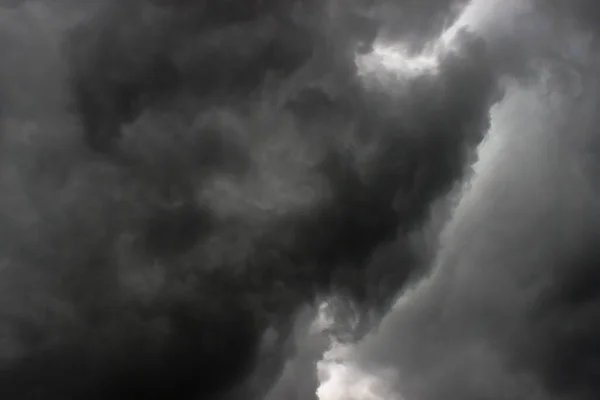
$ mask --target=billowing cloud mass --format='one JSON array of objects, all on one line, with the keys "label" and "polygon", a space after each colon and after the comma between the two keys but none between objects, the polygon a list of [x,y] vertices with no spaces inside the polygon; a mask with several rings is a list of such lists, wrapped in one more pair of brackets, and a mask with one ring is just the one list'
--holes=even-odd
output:
[{"label": "billowing cloud mass", "polygon": [[0,3],[0,331],[0,399],[258,399],[390,399],[596,399],[594,317],[596,206],[594,137],[596,92],[594,32],[579,1],[559,12],[552,3],[506,1],[503,11],[495,1],[311,1],[26,0]]},{"label": "billowing cloud mass", "polygon": [[[372,397],[380,399],[598,399],[597,246],[595,242],[600,226],[597,183],[597,122],[598,92],[596,32],[584,10],[593,11],[592,2],[548,2],[529,9],[513,10],[512,23],[526,23],[530,26],[497,33],[495,24],[478,26],[481,34],[491,42],[501,39],[520,40],[520,54],[535,60],[536,80],[510,86],[502,102],[493,109],[489,141],[482,147],[475,174],[442,234],[433,269],[426,278],[404,293],[380,327],[333,365],[354,366],[339,375],[350,376],[358,371],[376,388],[394,386],[390,393]],[[349,385],[339,384],[336,390],[343,395]],[[336,399],[335,395],[327,393],[320,399]],[[323,387],[331,386],[332,379],[324,379]],[[373,378],[389,376],[374,384]]]}]

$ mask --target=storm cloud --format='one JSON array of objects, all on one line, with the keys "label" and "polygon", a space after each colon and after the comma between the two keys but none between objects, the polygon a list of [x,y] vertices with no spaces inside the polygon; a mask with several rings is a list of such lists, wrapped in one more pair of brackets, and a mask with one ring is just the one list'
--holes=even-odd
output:
[{"label": "storm cloud", "polygon": [[[590,24],[591,2],[561,3],[562,12],[557,14],[558,2],[539,2],[529,9],[522,9],[511,19],[518,27],[503,32],[501,38],[507,38],[516,33],[523,46],[519,52],[533,60],[537,79],[512,85],[502,102],[493,108],[490,138],[481,149],[475,173],[441,235],[440,244],[432,270],[425,278],[405,291],[379,329],[355,346],[350,346],[340,361],[324,359],[321,363],[348,367],[341,375],[362,377],[371,390],[369,398],[442,399],[597,399],[597,253],[595,241],[600,227],[597,183],[597,112],[598,92],[596,30]],[[322,399],[344,398],[344,385],[332,385],[330,376],[323,386]],[[499,36],[481,24],[482,35],[495,41]],[[529,27],[519,28],[519,23],[527,23]]]},{"label": "storm cloud", "polygon": [[[317,395],[317,361],[330,342],[309,323],[320,301],[328,298],[338,323],[330,326],[331,337],[356,343],[351,352],[360,369],[381,373],[388,387],[411,399],[519,398],[564,393],[577,398],[594,398],[593,373],[570,350],[572,342],[593,347],[593,329],[588,331],[594,289],[588,274],[594,263],[586,254],[594,236],[593,135],[594,76],[581,76],[581,65],[591,66],[592,48],[585,47],[587,26],[563,27],[575,40],[561,39],[562,57],[553,57],[548,21],[562,21],[533,2],[505,25],[479,2],[425,1],[149,1],[15,1],[0,9],[0,194],[0,396],[4,399],[291,399]],[[492,131],[472,180],[471,166],[490,126]],[[566,319],[581,321],[579,330],[563,330]],[[559,372],[561,364],[579,372],[575,379]],[[481,26],[468,20],[476,7]],[[575,68],[563,58],[579,58]]]}]

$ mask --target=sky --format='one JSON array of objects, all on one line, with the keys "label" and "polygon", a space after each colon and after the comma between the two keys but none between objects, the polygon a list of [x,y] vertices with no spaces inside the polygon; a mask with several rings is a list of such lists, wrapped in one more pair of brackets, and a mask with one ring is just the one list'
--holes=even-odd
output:
[{"label": "sky", "polygon": [[[597,170],[595,117],[597,77],[594,72],[576,71],[557,87],[549,82],[554,71],[539,71],[540,79],[527,85],[511,84],[503,100],[491,110],[491,123],[487,141],[481,146],[474,174],[441,234],[441,240],[432,271],[402,294],[379,328],[358,344],[351,346],[341,361],[330,361],[327,354],[320,363],[332,372],[321,382],[318,399],[592,399],[598,396],[596,358],[596,265],[594,240],[598,227],[598,194],[594,176]],[[592,69],[597,56],[590,40],[595,33],[579,26],[576,18],[567,21],[549,20],[556,24],[567,23],[567,36],[545,30],[546,21],[533,14],[521,3],[497,9],[492,1],[475,1],[460,20],[491,40],[522,40],[541,49],[547,41],[554,44],[566,62]],[[512,24],[524,21],[540,24],[539,30]],[[528,30],[533,37],[510,37]],[[581,9],[582,3],[573,6],[575,13]]]},{"label": "sky", "polygon": [[0,2],[0,222],[0,398],[12,400],[47,399],[369,400],[598,399],[598,283],[596,238],[599,232],[597,111],[599,99],[597,6],[593,0],[485,0],[169,1],[24,0]]}]

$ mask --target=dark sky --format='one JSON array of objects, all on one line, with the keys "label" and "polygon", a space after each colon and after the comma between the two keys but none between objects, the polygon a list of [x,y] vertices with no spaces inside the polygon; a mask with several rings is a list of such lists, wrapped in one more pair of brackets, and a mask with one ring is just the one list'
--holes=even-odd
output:
[{"label": "dark sky", "polygon": [[[596,319],[596,239],[600,224],[596,182],[597,34],[593,1],[512,1],[474,0],[472,4],[451,1],[331,0],[197,1],[27,0],[0,3],[0,398],[14,400],[160,399],[271,400],[316,399],[318,386],[341,365],[319,362],[331,339],[309,330],[319,302],[329,298],[335,322],[331,338],[350,341],[347,363],[355,378],[319,393],[320,400],[335,400],[335,391],[368,378],[409,400],[468,399],[598,399]],[[400,46],[408,60],[397,66],[376,64],[384,43]],[[450,26],[465,27],[444,35]]]}]

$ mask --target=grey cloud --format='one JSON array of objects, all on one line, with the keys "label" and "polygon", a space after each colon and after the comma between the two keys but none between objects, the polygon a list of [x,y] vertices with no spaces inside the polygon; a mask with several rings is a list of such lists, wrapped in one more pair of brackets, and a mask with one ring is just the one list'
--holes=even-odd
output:
[{"label": "grey cloud", "polygon": [[[428,218],[433,204],[455,188],[489,126],[489,109],[501,96],[498,75],[484,41],[469,33],[460,34],[456,46],[441,53],[437,71],[398,81],[390,73],[368,83],[357,77],[354,48],[372,40],[380,25],[362,5],[343,10],[330,2],[245,2],[243,6],[218,2],[66,2],[31,1],[5,12],[23,19],[31,29],[23,32],[9,22],[0,42],[14,54],[0,77],[2,131],[0,242],[2,265],[0,368],[0,397],[7,399],[204,398],[260,398],[282,372],[298,338],[293,323],[302,308],[329,294],[348,300],[359,313],[384,313],[400,288],[429,253],[414,236]],[[385,260],[405,259],[400,267]],[[423,11],[411,5],[409,15]]]},{"label": "grey cloud", "polygon": [[[595,51],[584,31],[570,30],[569,40],[562,40],[557,29],[554,43],[566,58],[549,57],[539,71],[540,80],[528,87],[517,87],[514,94],[508,95],[493,120],[491,140],[482,151],[479,171],[460,203],[445,231],[435,267],[431,274],[414,288],[406,291],[381,328],[356,347],[357,357],[365,367],[375,369],[388,367],[398,372],[397,389],[409,399],[597,399],[598,391],[595,361],[597,357],[596,268],[597,261],[595,240],[600,224],[595,178],[597,171],[596,109],[598,100]],[[577,79],[553,79],[552,75],[570,68],[570,61],[587,67],[578,71]],[[573,9],[580,12],[578,2]]]}]

